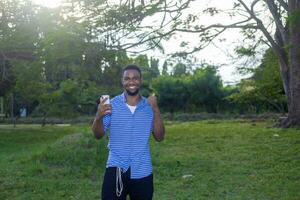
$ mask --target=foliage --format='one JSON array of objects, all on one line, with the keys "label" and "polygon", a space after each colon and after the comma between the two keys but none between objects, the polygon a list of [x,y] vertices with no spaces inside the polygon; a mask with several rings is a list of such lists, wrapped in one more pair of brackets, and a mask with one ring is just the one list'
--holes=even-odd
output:
[{"label": "foliage", "polygon": [[220,104],[223,97],[222,88],[223,87],[222,82],[220,76],[217,75],[217,73],[216,69],[211,66],[207,66],[202,68],[195,70],[194,74],[190,76],[187,76],[188,84],[187,88],[188,88],[190,95],[190,101],[195,107],[199,109],[199,108],[204,107],[204,110],[208,112],[217,112],[218,110],[218,105]]},{"label": "foliage", "polygon": [[27,60],[32,58],[32,52],[35,48],[34,44],[35,40],[38,36],[36,31],[37,27],[36,22],[38,18],[35,11],[36,7],[31,5],[29,1],[24,0],[24,1],[6,0],[0,2],[1,11],[0,12],[0,74],[1,72],[0,81],[0,95],[3,96],[6,94],[10,93],[15,83],[15,77],[13,73],[13,67],[9,59],[14,58],[18,58]]},{"label": "foliage", "polygon": [[158,95],[158,102],[159,104],[163,109],[172,113],[179,110],[184,110],[185,106],[186,108],[188,97],[189,99],[189,94],[185,84],[184,80],[179,78],[168,76],[161,76],[156,79],[152,83],[157,95]]},{"label": "foliage", "polygon": [[[141,45],[146,44],[151,48],[157,47],[161,49],[161,41],[164,39],[168,40],[176,33],[187,33],[196,35],[199,39],[197,41],[189,43],[185,41],[182,42],[181,49],[176,52],[175,56],[183,57],[198,52],[209,45],[214,40],[220,39],[220,35],[230,29],[239,29],[244,37],[237,45],[235,52],[239,55],[244,55],[252,57],[247,62],[252,62],[252,67],[255,60],[254,56],[261,48],[266,49],[265,43],[272,48],[279,59],[280,63],[280,70],[287,102],[288,110],[288,118],[283,124],[284,127],[295,126],[300,126],[300,101],[299,97],[300,85],[300,72],[299,65],[300,49],[299,45],[293,45],[299,43],[300,21],[299,13],[300,7],[296,0],[278,1],[273,0],[263,1],[254,0],[250,1],[238,0],[234,1],[230,4],[222,4],[223,8],[219,8],[213,4],[219,1],[203,1],[199,2],[188,0],[183,1],[171,0],[167,2],[158,0],[148,1],[142,1],[138,3],[130,1],[121,1],[108,4],[112,8],[111,12],[107,12],[110,20],[126,31],[118,35],[121,40],[111,40],[114,45],[127,49]],[[201,5],[196,12],[190,12],[192,7],[198,3]],[[123,37],[131,39],[133,35],[137,38],[135,42],[126,42]],[[100,14],[99,9],[92,10],[92,17]],[[228,23],[219,23],[224,19],[228,19]],[[203,19],[212,17],[217,20],[203,20]],[[157,20],[152,21],[148,18],[154,16]],[[112,32],[115,33],[119,30],[114,27]],[[182,14],[185,10],[187,14]],[[135,16],[134,20],[131,16]]]},{"label": "foliage", "polygon": [[175,76],[179,76],[186,75],[187,73],[187,68],[185,64],[181,63],[178,63],[174,66],[172,75]]},{"label": "foliage", "polygon": [[[95,111],[96,107],[95,103],[101,94],[117,95],[122,91],[120,80],[123,67],[131,63],[141,66],[144,83],[141,91],[143,95],[148,96],[155,92],[162,110],[173,113],[178,111],[191,112],[237,112],[253,110],[257,112],[272,111],[286,111],[286,101],[283,96],[278,67],[275,71],[275,58],[268,54],[262,62],[261,66],[256,70],[252,81],[243,82],[238,86],[224,87],[216,69],[212,66],[200,65],[188,55],[200,50],[206,45],[200,45],[193,49],[189,48],[177,53],[175,57],[166,58],[161,69],[160,65],[162,60],[143,54],[145,48],[161,47],[161,40],[170,38],[174,32],[188,30],[192,30],[200,35],[199,42],[205,44],[213,39],[212,35],[218,32],[219,27],[214,31],[203,31],[203,27],[197,24],[199,17],[193,14],[185,16],[180,13],[190,5],[191,1],[170,1],[167,5],[162,1],[129,1],[117,3],[113,1],[88,1],[70,0],[61,7],[53,9],[35,5],[30,0],[6,0],[0,2],[1,7],[0,24],[0,95],[4,97],[6,114],[10,114],[14,108],[14,114],[18,116],[20,108],[25,107],[31,116],[48,117],[75,117],[79,115],[92,115]],[[235,50],[241,54],[252,55],[257,51],[251,46],[242,45]],[[204,10],[203,14],[215,16],[221,13],[219,9],[212,7]],[[162,20],[160,25],[156,26],[154,22],[144,23],[152,17],[157,17]],[[248,39],[257,33],[244,28],[243,32]],[[244,90],[249,84],[256,89],[246,92]],[[166,32],[164,28],[169,23],[171,30]],[[134,54],[130,54],[133,47],[139,51]],[[231,13],[242,5],[235,5],[234,10],[227,10]],[[181,47],[188,47],[189,43],[183,42]],[[244,109],[250,104],[251,109]],[[77,14],[83,12],[83,17]]]},{"label": "foliage", "polygon": [[15,83],[15,77],[12,71],[12,67],[10,63],[6,61],[3,61],[0,65],[0,74],[2,74],[2,76],[0,76],[0,96],[3,96],[9,92]]},{"label": "foliage", "polygon": [[203,68],[196,69],[193,74],[187,75],[181,74],[181,77],[175,76],[163,76],[159,77],[153,81],[153,87],[156,91],[158,95],[159,103],[165,110],[172,113],[175,111],[187,111],[198,112],[196,111],[216,112],[218,111],[218,107],[222,100],[223,96],[222,87],[222,83],[220,78],[217,74],[217,71],[213,67],[209,66],[203,66]]},{"label": "foliage", "polygon": [[259,105],[263,102],[261,102],[257,93],[256,92],[254,85],[255,84],[253,80],[251,80],[247,79],[249,80],[244,80],[239,83],[238,88],[238,92],[236,93],[231,94],[230,96],[226,97],[226,99],[238,105],[239,105],[239,111],[240,113],[251,112],[258,113],[259,111]]},{"label": "foliage", "polygon": [[285,96],[279,69],[278,59],[271,49],[265,52],[265,54],[261,65],[257,68],[255,70],[252,78],[247,80],[241,81],[239,89],[239,93],[235,93],[226,98],[234,102],[246,106],[258,113],[261,109],[274,110],[278,112],[286,112],[286,96]]},{"label": "foliage", "polygon": [[287,108],[286,106],[287,100],[285,95],[281,77],[279,63],[278,58],[271,49],[267,51],[266,52],[262,61],[262,63],[256,70],[253,77],[256,83],[256,88],[260,98],[268,104],[278,111],[283,112],[285,112]]},{"label": "foliage", "polygon": [[169,62],[165,61],[162,67],[162,75],[168,75],[168,63]]}]

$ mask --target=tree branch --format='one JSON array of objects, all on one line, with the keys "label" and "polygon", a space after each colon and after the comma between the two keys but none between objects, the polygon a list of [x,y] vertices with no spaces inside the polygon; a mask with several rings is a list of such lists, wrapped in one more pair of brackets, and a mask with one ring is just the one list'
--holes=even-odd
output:
[{"label": "tree branch", "polygon": [[[166,12],[164,12],[164,15],[162,21],[161,20],[160,26],[161,28],[165,26],[163,25],[166,18]],[[164,2],[164,10],[168,9],[167,8],[166,0]]]},{"label": "tree branch", "polygon": [[255,29],[259,29],[259,27],[249,24],[243,24],[251,20],[251,18],[249,18],[243,21],[238,22],[231,24],[226,25],[218,24],[213,24],[209,26],[205,27],[201,27],[197,30],[183,29],[177,28],[174,30],[181,32],[196,33],[200,33],[208,30],[212,28],[222,28],[220,29],[226,28],[224,29],[233,28],[246,28]]},{"label": "tree branch", "polygon": [[283,0],[276,0],[279,2],[280,6],[282,6],[286,11],[290,10],[288,8],[288,4]]},{"label": "tree branch", "polygon": [[281,36],[284,43],[285,44],[287,44],[287,31],[285,27],[284,27],[282,22],[281,20],[281,16],[278,12],[278,9],[275,3],[274,4],[274,0],[266,0],[266,3],[272,15],[277,27],[278,32],[279,31]]},{"label": "tree branch", "polygon": [[1,50],[0,56],[0,60],[10,60],[14,59],[21,60],[35,60],[35,56],[33,56],[31,52],[13,52],[15,51],[7,52],[2,52]]},{"label": "tree branch", "polygon": [[214,39],[226,30],[226,28],[223,28],[223,29],[212,35],[208,38],[206,39],[205,43],[200,44],[199,46],[194,48],[194,49],[190,51],[178,52],[174,54],[183,54],[185,55],[192,54],[201,50],[202,49],[203,49],[209,45]]},{"label": "tree branch", "polygon": [[[167,32],[162,34],[163,33],[160,33],[156,32],[157,35],[156,36],[148,37],[149,36],[152,34],[156,33],[154,32],[148,33],[148,34],[143,36],[139,41],[135,42],[127,43],[120,45],[117,46],[113,45],[109,46],[112,48],[122,48],[123,50],[127,50],[134,47],[138,46],[150,41],[154,41],[156,39],[160,39],[160,41],[166,36],[168,36],[172,33],[176,31],[175,30],[171,30]],[[151,49],[155,47],[150,48]],[[148,48],[147,50],[149,50]]]},{"label": "tree branch", "polygon": [[254,1],[251,6],[251,8],[250,10],[246,4],[245,4],[243,0],[238,0],[243,6],[250,15],[252,19],[254,19],[256,21],[258,28],[259,29],[260,29],[270,43],[272,47],[278,54],[279,56],[279,47],[270,34],[266,28],[263,24],[261,20],[257,18],[254,12],[254,6],[258,1],[259,0]]}]

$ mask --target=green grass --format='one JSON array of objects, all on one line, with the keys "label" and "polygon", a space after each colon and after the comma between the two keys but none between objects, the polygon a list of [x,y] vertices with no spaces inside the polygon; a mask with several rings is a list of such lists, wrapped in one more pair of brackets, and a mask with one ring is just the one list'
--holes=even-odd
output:
[{"label": "green grass", "polygon": [[[167,131],[165,140],[161,143],[157,143],[151,138],[151,148],[154,168],[155,200],[188,200],[215,199],[242,200],[252,199],[265,200],[300,200],[300,130],[269,128],[270,124],[266,122],[258,122],[254,123],[242,121],[201,121],[203,122],[181,123],[168,122],[166,126]],[[31,126],[27,125],[14,128],[7,126],[0,126],[0,199],[34,199],[83,199],[100,199],[100,192],[107,154],[106,145],[107,139],[96,141],[92,136],[88,125],[79,125],[68,127],[47,126],[43,128],[38,126]],[[187,178],[183,178],[184,175],[192,175]]]},{"label": "green grass", "polygon": [[0,156],[1,160],[0,169],[0,199],[83,199],[96,199],[99,195],[99,190],[103,172],[99,171],[100,167],[105,169],[105,158],[100,159],[98,155],[100,150],[106,155],[106,151],[104,145],[105,141],[101,141],[103,144],[99,145],[90,134],[88,126],[57,127],[53,126],[44,127],[23,125],[16,128],[0,127]]}]

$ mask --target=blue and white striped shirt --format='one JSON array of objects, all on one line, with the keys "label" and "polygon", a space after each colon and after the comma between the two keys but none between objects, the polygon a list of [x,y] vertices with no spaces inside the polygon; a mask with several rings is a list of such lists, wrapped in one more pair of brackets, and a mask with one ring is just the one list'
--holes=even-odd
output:
[{"label": "blue and white striped shirt", "polygon": [[109,129],[109,145],[108,143],[109,154],[106,167],[119,167],[126,172],[130,166],[131,172],[131,178],[136,179],[146,177],[152,173],[152,165],[149,144],[149,138],[152,132],[153,120],[153,111],[151,106],[145,97],[142,97],[138,104],[133,115],[128,107],[127,108],[125,95],[124,93],[111,99],[112,111],[111,115],[106,115],[103,119],[104,129],[106,133]]}]

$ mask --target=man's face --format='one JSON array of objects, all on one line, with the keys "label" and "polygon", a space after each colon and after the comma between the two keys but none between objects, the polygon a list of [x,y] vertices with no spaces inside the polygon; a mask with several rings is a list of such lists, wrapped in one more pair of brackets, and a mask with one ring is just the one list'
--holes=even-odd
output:
[{"label": "man's face", "polygon": [[141,77],[139,72],[137,70],[131,69],[129,70],[125,70],[123,74],[122,80],[122,84],[124,89],[127,93],[128,95],[133,96],[137,95],[139,93],[139,89],[142,83]]}]

